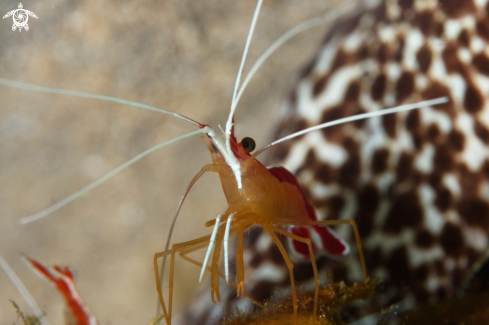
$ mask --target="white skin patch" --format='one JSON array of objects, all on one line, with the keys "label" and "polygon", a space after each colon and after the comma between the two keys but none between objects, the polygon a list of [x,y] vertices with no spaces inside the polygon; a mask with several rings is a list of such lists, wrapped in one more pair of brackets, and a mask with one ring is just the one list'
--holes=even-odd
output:
[{"label": "white skin patch", "polygon": [[417,155],[414,162],[414,166],[415,166],[417,170],[423,173],[431,173],[433,169],[433,159],[435,151],[435,150],[432,144],[428,143],[423,146],[423,147],[422,151]]},{"label": "white skin patch", "polygon": [[448,272],[452,272],[454,270],[456,263],[455,265],[455,260],[452,258],[447,258],[445,261],[445,268]]},{"label": "white skin patch", "polygon": [[446,76],[446,70],[444,62],[441,57],[439,53],[433,53],[433,58],[431,66],[430,64],[429,72],[433,78],[437,80],[442,82]]},{"label": "white skin patch", "polygon": [[[340,214],[339,219],[347,219],[352,217],[357,209],[357,205],[356,196],[352,191],[347,191],[343,194],[343,198],[345,201],[344,207],[342,210]],[[347,229],[348,229],[348,227],[342,227],[340,228]],[[341,237],[345,238],[346,236],[341,235],[340,237]],[[340,233],[337,234],[340,235]]]},{"label": "white skin patch", "polygon": [[[482,93],[488,94],[489,92],[489,78],[481,74],[474,74],[473,79],[474,82]],[[488,114],[486,109],[484,109],[483,112],[483,113]],[[484,108],[487,108],[487,103],[486,105]]]},{"label": "white skin patch", "polygon": [[439,278],[436,274],[430,274],[427,279],[426,282],[426,288],[428,291],[429,292],[436,292],[436,290],[440,287]]},{"label": "white skin patch", "polygon": [[324,138],[321,132],[312,132],[306,135],[307,140],[311,147],[314,147],[314,151],[318,159],[322,162],[328,163],[334,167],[338,167],[342,165],[347,160],[348,154],[346,150],[341,146],[329,143]]},{"label": "white skin patch", "polygon": [[366,35],[366,31],[361,29],[358,29],[348,35],[344,42],[344,50],[351,53],[355,52],[362,44],[364,40]]},{"label": "white skin patch", "polygon": [[305,170],[301,171],[300,175],[296,176],[302,185],[303,184],[309,184],[313,182],[314,182],[314,174],[312,171],[308,170]]},{"label": "white skin patch", "polygon": [[439,5],[437,0],[418,0],[414,2],[414,8],[417,12],[421,12],[427,10],[431,10]]},{"label": "white skin patch", "polygon": [[394,143],[393,141],[392,147],[397,150],[393,150],[399,157],[401,150],[408,151],[414,148],[413,140],[411,134],[408,130],[404,129],[400,129],[402,130],[397,130],[397,137],[395,141]]},{"label": "white skin patch", "polygon": [[396,102],[396,100],[394,94],[390,93],[386,93],[384,96],[383,100],[386,106],[394,106]]},{"label": "white skin patch", "polygon": [[462,155],[464,160],[468,167],[472,170],[479,170],[484,162],[488,156],[488,150],[484,144],[473,136],[468,138],[467,138],[466,142],[465,149]]},{"label": "white skin patch", "polygon": [[377,34],[379,37],[380,41],[384,42],[382,43],[387,43],[395,41],[396,35],[396,29],[389,25],[380,25],[378,28]]},{"label": "white skin patch", "polygon": [[371,111],[378,110],[381,108],[379,104],[373,101],[370,95],[370,93],[366,93],[364,92],[360,94],[359,101],[362,107],[366,108]]},{"label": "white skin patch", "polygon": [[263,262],[250,276],[250,280],[268,281],[274,283],[279,283],[283,281],[289,275],[286,269],[275,265],[270,262]]},{"label": "white skin patch", "polygon": [[320,118],[322,111],[323,106],[318,109],[312,98],[312,91],[313,85],[310,80],[304,80],[299,83],[297,90],[297,114],[307,120],[311,124],[317,124]]},{"label": "white skin patch", "polygon": [[390,62],[385,65],[385,67],[386,75],[390,81],[394,82],[398,80],[400,76],[402,71],[400,66],[398,63],[392,62]]},{"label": "white skin patch", "polygon": [[421,120],[424,125],[436,124],[439,128],[442,133],[446,134],[452,131],[452,122],[449,116],[443,112],[434,109],[427,106],[425,109],[419,111],[421,116]]},{"label": "white skin patch", "polygon": [[392,251],[393,251],[401,246],[405,246],[409,244],[414,242],[415,235],[412,229],[403,229],[400,234],[391,235],[381,232],[382,231],[375,232],[368,238],[365,241],[366,247],[380,247],[384,256],[390,255]]},{"label": "white skin patch", "polygon": [[488,0],[473,0],[476,6],[480,8],[484,8],[486,5]]},{"label": "white skin patch", "polygon": [[445,21],[444,28],[445,35],[447,39],[455,40],[458,36],[462,28],[462,27],[458,20],[457,20],[450,19]]},{"label": "white skin patch", "polygon": [[389,185],[394,183],[396,178],[396,177],[395,173],[391,172],[386,172],[376,177],[375,181],[376,187],[379,188],[384,189],[389,187]]},{"label": "white skin patch", "polygon": [[273,241],[269,234],[265,232],[262,232],[255,245],[255,250],[256,248],[257,252],[262,253],[266,252],[270,247],[271,246]]},{"label": "white skin patch", "polygon": [[459,116],[457,117],[456,124],[464,134],[466,139],[465,144],[464,150],[462,154],[462,158],[469,168],[474,171],[480,169],[484,161],[488,156],[488,150],[485,146],[476,136],[473,131],[474,131],[473,127],[474,123],[473,118],[469,114],[464,112],[460,112]]},{"label": "white skin patch", "polygon": [[473,36],[470,41],[470,48],[472,52],[472,53],[477,54],[484,50],[485,48],[485,42],[483,39],[478,36]]},{"label": "white skin patch", "polygon": [[430,185],[423,184],[418,187],[418,195],[423,205],[425,218],[424,219],[424,227],[432,233],[436,235],[440,234],[445,223],[443,216],[438,209],[434,206],[433,202],[436,196],[435,192]]},{"label": "white skin patch", "polygon": [[416,73],[415,84],[418,91],[422,91],[425,90],[428,84],[428,80],[426,76],[427,75],[421,74],[423,73],[418,73],[417,75]]},{"label": "white skin patch", "polygon": [[[236,302],[236,309],[242,311],[250,310],[252,308],[253,304],[251,300],[247,299],[238,299]],[[212,319],[211,317],[210,319]]]},{"label": "white skin patch", "polygon": [[441,246],[437,245],[431,248],[427,249],[423,249],[419,248],[413,244],[409,246],[408,253],[410,265],[413,268],[419,267],[420,265],[433,262],[434,260],[441,259],[445,255],[443,250]]},{"label": "white skin patch", "polygon": [[386,199],[382,199],[379,205],[379,207],[375,213],[374,220],[374,224],[378,227],[382,227],[385,223],[385,221],[388,215],[388,213],[391,207],[391,201]]},{"label": "white skin patch", "polygon": [[460,185],[459,181],[455,175],[451,173],[445,173],[442,179],[442,182],[445,186],[454,196],[458,196],[461,192]]},{"label": "white skin patch", "polygon": [[416,58],[416,54],[423,45],[424,37],[420,31],[416,29],[417,30],[409,30],[405,40],[405,46],[403,54],[403,65],[407,68],[411,70],[418,70],[418,63]]},{"label": "white skin patch", "polygon": [[446,212],[445,211],[444,217],[446,221],[446,222],[450,222],[456,224],[460,224],[461,220],[460,215],[459,217],[458,211],[452,209]]},{"label": "white skin patch", "polygon": [[397,4],[397,3],[391,1],[387,7],[387,17],[391,20],[395,20],[399,18],[401,13],[401,9]]},{"label": "white skin patch", "polygon": [[463,227],[462,230],[464,234],[464,237],[466,246],[471,247],[478,251],[481,251],[485,250],[488,246],[488,238],[486,233],[482,230],[478,228],[467,227]]},{"label": "white skin patch", "polygon": [[388,138],[384,130],[381,117],[374,117],[365,121],[366,128],[371,131],[364,141],[360,149],[362,161],[369,161],[372,159],[372,155],[376,149],[384,147]]},{"label": "white skin patch", "polygon": [[330,107],[338,105],[342,103],[344,98],[345,92],[349,84],[354,80],[358,79],[362,74],[362,69],[357,65],[352,65],[343,67],[338,70],[331,76],[325,89],[316,100],[315,105],[319,114],[324,107]]},{"label": "white skin patch", "polygon": [[328,43],[328,46],[325,46],[322,50],[315,67],[315,74],[321,76],[325,74],[331,70],[331,66],[334,58],[335,58],[337,49],[337,45],[338,41],[334,39]]},{"label": "white skin patch", "polygon": [[461,61],[462,62],[466,64],[470,64],[472,60],[472,55],[470,51],[468,49],[464,48],[460,48],[457,52],[457,55],[458,57]]},{"label": "white skin patch", "polygon": [[286,159],[282,164],[289,171],[294,174],[298,168],[300,168],[304,162],[303,159],[307,154],[309,150],[309,147],[304,140],[300,140],[302,141],[298,141],[291,146],[290,151]]},{"label": "white skin patch", "polygon": [[322,183],[318,182],[315,182],[314,184],[310,186],[310,189],[313,195],[316,199],[325,199],[335,195],[337,195],[341,193],[341,187],[337,184],[330,184],[326,185]]},{"label": "white skin patch", "polygon": [[445,82],[446,84],[450,89],[452,96],[455,100],[462,101],[464,97],[466,89],[466,83],[464,79],[461,75],[457,74],[450,74],[445,77]]},{"label": "white skin patch", "polygon": [[479,190],[479,194],[481,197],[482,198],[489,201],[489,181],[488,183],[487,181],[480,185]]}]

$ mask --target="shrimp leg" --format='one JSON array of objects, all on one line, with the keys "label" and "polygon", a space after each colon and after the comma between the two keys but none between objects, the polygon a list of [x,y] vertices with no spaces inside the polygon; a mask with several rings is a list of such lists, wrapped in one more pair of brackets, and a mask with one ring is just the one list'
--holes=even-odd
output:
[{"label": "shrimp leg", "polygon": [[316,316],[317,311],[318,297],[320,284],[320,280],[313,249],[310,238],[304,238],[293,234],[278,227],[272,226],[274,231],[290,238],[307,244],[309,251],[311,262],[313,268],[315,284],[315,291],[314,300],[313,315]]},{"label": "shrimp leg", "polygon": [[211,267],[211,298],[214,304],[216,301],[214,298],[214,294],[215,294],[217,301],[220,302],[219,283],[219,264],[221,248],[226,225],[224,224],[220,226],[216,237],[214,252]]},{"label": "shrimp leg", "polygon": [[[186,255],[204,248],[209,244],[205,243],[199,246],[193,247],[180,252],[179,254],[181,258],[192,264],[197,266],[200,268],[202,267],[202,263]],[[261,308],[265,310],[265,306],[247,294],[245,294],[245,297],[252,301],[255,304]],[[228,284],[232,286],[235,289],[237,289],[237,285],[231,280],[229,280]],[[219,277],[225,280],[225,276],[220,272],[219,273]],[[206,270],[210,272],[211,268],[206,266]],[[231,236],[234,233],[230,232]]]},{"label": "shrimp leg", "polygon": [[286,263],[289,270],[290,279],[291,285],[291,289],[293,309],[293,324],[297,324],[297,312],[298,308],[297,295],[293,271],[294,266],[289,257],[283,245],[274,232],[274,225],[263,225],[263,227],[272,238],[272,239],[278,247]]},{"label": "shrimp leg", "polygon": [[366,266],[363,251],[359,234],[357,226],[355,221],[351,219],[344,219],[342,220],[328,220],[316,221],[312,224],[317,225],[330,225],[349,224],[352,226],[355,238],[357,248],[361,264],[364,280],[368,278]]},{"label": "shrimp leg", "polygon": [[[165,318],[167,325],[171,324],[172,301],[173,287],[174,269],[175,253],[176,253],[189,248],[201,245],[203,243],[209,242],[211,236],[207,235],[194,240],[178,244],[173,245],[171,250],[166,251],[157,253],[154,256],[154,266],[156,286],[160,302]],[[166,308],[162,294],[157,259],[164,256],[171,255],[170,271],[169,284],[169,307],[167,312]]]}]

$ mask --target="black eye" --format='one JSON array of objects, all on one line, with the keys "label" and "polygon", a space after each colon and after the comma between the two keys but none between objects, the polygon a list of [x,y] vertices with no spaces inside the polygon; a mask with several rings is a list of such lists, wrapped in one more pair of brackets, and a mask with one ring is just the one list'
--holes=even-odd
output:
[{"label": "black eye", "polygon": [[255,141],[251,138],[249,137],[245,137],[244,139],[243,137],[241,144],[242,142],[243,149],[247,151],[247,152],[251,152],[255,149],[256,145]]}]

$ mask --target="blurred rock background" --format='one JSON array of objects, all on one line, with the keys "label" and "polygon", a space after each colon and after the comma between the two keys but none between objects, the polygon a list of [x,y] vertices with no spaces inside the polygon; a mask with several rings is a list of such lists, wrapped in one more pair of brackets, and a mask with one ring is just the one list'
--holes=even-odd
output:
[{"label": "blurred rock background", "polygon": [[[153,254],[164,249],[170,219],[187,184],[203,165],[210,162],[208,151],[198,137],[180,142],[153,154],[81,198],[37,222],[22,226],[17,221],[55,203],[90,183],[141,152],[161,142],[193,130],[192,126],[156,112],[93,100],[0,87],[0,254],[11,264],[53,324],[62,324],[63,301],[57,293],[22,264],[18,253],[25,253],[47,265],[68,265],[76,271],[78,289],[102,324],[147,324],[156,312],[156,295],[152,265]],[[30,31],[12,32],[12,17],[0,20],[0,77],[32,84],[113,96],[174,111],[215,127],[225,123],[238,68],[256,2],[247,0],[231,1],[169,1],[84,1],[44,0],[23,2],[24,8],[34,12],[40,19],[29,18]],[[237,110],[237,137],[252,136],[260,147],[268,143],[273,130],[275,112],[300,69],[315,52],[327,27],[322,26],[296,37],[270,59],[251,83]],[[245,70],[286,30],[333,7],[333,1],[266,0],[261,12]],[[190,240],[211,232],[202,225],[225,209],[226,205],[217,175],[205,175],[192,192],[182,210],[173,242]],[[178,260],[174,312],[182,310],[198,284],[198,268]],[[17,317],[8,299],[16,301],[24,312],[30,311],[6,276],[0,271],[0,324],[12,324]],[[8,0],[0,2],[0,15],[17,8],[18,1]],[[195,255],[203,259],[203,252]]]}]

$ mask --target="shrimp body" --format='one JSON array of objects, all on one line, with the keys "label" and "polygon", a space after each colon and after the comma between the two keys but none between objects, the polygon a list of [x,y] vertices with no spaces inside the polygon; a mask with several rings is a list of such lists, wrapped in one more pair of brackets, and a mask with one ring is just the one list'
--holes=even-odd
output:
[{"label": "shrimp body", "polygon": [[[167,324],[171,324],[171,316],[173,284],[173,269],[175,253],[179,252],[184,259],[202,267],[201,279],[212,251],[211,274],[211,297],[213,302],[220,301],[219,286],[219,265],[221,249],[224,245],[225,277],[226,281],[237,289],[237,295],[245,296],[243,250],[243,231],[254,225],[259,225],[269,234],[281,252],[289,270],[294,310],[294,320],[297,320],[297,297],[293,272],[293,265],[283,245],[275,233],[281,234],[296,242],[296,250],[306,252],[311,261],[315,277],[315,295],[313,311],[316,315],[319,286],[319,277],[315,260],[316,247],[330,249],[340,255],[348,253],[349,247],[326,226],[332,223],[343,224],[352,222],[347,220],[329,221],[317,221],[314,209],[305,197],[296,178],[283,167],[267,168],[252,156],[249,149],[245,149],[243,142],[237,143],[233,127],[229,140],[232,154],[239,163],[241,182],[239,187],[235,175],[235,170],[230,166],[221,151],[218,138],[207,135],[201,137],[209,149],[213,164],[204,166],[203,171],[217,172],[228,204],[228,209],[214,220],[207,222],[205,226],[215,226],[212,235],[174,245],[171,250],[155,254],[154,258],[156,286],[163,311],[166,317]],[[170,279],[170,302],[168,312],[163,301],[158,274],[157,259],[171,254]],[[237,285],[229,281],[227,251],[229,236],[237,233],[236,264]],[[185,255],[208,245],[208,249],[203,265]],[[318,228],[317,234],[321,241],[319,245],[313,245],[310,230]],[[276,226],[298,226],[299,228],[290,228],[290,232]],[[364,274],[366,279],[365,263],[360,252]],[[352,224],[356,235],[359,242],[356,226]],[[258,305],[262,304],[247,296]]]},{"label": "shrimp body", "polygon": [[242,222],[247,225],[251,222],[255,224],[270,224],[282,226],[294,224],[310,225],[316,220],[316,215],[312,206],[305,197],[295,177],[283,167],[277,167],[268,169],[255,158],[251,158],[249,153],[243,149],[242,144],[237,144],[233,141],[234,153],[240,163],[242,176],[242,188],[238,189],[236,181],[231,169],[225,162],[217,148],[207,141],[206,137],[202,137],[210,150],[213,162],[216,167],[229,208],[227,213],[235,213],[233,224]]}]

